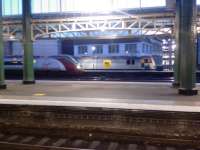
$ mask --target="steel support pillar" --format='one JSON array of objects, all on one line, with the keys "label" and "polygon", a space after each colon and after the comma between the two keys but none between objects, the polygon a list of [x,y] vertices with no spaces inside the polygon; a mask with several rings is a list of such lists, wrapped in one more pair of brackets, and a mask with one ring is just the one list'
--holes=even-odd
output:
[{"label": "steel support pillar", "polygon": [[3,38],[3,24],[2,9],[2,0],[0,0],[0,89],[6,89],[5,78],[4,62],[4,53]]},{"label": "steel support pillar", "polygon": [[177,35],[178,39],[177,43],[178,49],[178,57],[181,57],[176,60],[181,61],[177,63],[179,64],[180,62],[180,69],[178,80],[180,77],[180,83],[179,94],[184,95],[197,95],[198,92],[196,88],[195,90],[196,82],[196,47],[195,49],[196,42],[195,44],[196,38],[196,17],[197,13],[196,0],[177,0],[177,12],[178,20],[177,18],[178,24]]},{"label": "steel support pillar", "polygon": [[181,36],[180,31],[181,27],[180,20],[181,16],[180,7],[181,0],[176,0],[176,10],[175,25],[175,30],[176,46],[175,57],[174,72],[174,78],[173,87],[175,88],[179,88],[180,86],[180,52],[179,50],[181,45],[180,42],[181,42],[180,37]]},{"label": "steel support pillar", "polygon": [[26,84],[34,84],[35,82],[34,76],[33,59],[33,45],[31,29],[31,0],[23,0],[23,37],[24,55],[24,62],[23,79],[23,83]]}]

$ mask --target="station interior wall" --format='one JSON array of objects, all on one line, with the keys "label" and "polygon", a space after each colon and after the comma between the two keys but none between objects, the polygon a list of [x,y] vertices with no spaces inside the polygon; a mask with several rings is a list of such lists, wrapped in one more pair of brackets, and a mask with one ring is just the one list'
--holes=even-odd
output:
[{"label": "station interior wall", "polygon": [[[33,43],[34,55],[35,56],[42,56],[46,57],[51,56],[56,56],[60,54],[61,52],[61,42],[62,41],[53,39],[51,40],[47,39],[49,40],[44,39],[46,40],[38,40]],[[4,47],[6,57],[7,56],[23,56],[23,44],[21,42],[17,41],[8,41],[10,42],[5,42]]]}]

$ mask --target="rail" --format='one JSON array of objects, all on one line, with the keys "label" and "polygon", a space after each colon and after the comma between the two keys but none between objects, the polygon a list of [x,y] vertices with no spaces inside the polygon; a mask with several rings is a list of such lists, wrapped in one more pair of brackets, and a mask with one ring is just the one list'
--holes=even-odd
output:
[{"label": "rail", "polygon": [[61,138],[63,139],[54,139],[47,137],[40,137],[21,135],[9,135],[1,134],[0,145],[0,149],[7,150],[29,150],[93,150],[95,149],[87,148],[83,148],[85,149],[79,148],[70,148],[66,145],[70,145],[76,147],[80,146],[81,142],[76,140],[69,142],[69,139]]},{"label": "rail", "polygon": [[178,149],[184,150],[188,150],[189,148],[190,147],[176,146],[168,145],[156,144],[146,143],[142,143],[136,142],[138,143],[124,142],[109,141],[105,141],[95,140],[87,141],[84,139],[79,139],[71,138],[73,139],[65,138],[53,138],[46,136],[42,137],[38,137],[29,135],[15,135],[17,134],[12,135],[0,134],[1,138],[0,139],[0,149],[7,150],[119,150],[117,149],[123,150],[121,149],[130,150],[160,150],[167,149],[180,150]]}]

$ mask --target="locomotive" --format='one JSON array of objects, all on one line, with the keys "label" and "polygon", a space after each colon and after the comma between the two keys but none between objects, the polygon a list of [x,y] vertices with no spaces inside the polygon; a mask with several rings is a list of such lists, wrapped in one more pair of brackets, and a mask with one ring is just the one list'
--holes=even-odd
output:
[{"label": "locomotive", "polygon": [[[82,68],[79,62],[73,57],[69,55],[62,55],[64,56],[59,56],[41,57],[34,57],[34,69],[40,71],[64,71],[70,74],[73,74],[82,72]],[[13,56],[9,57],[6,57],[4,60],[5,65],[5,69],[10,70],[19,70],[23,69],[23,57],[19,56]]]}]

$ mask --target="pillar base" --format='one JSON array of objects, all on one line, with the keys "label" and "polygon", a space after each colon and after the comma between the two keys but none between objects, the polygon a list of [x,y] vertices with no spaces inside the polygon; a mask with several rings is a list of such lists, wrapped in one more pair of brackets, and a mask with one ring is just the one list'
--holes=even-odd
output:
[{"label": "pillar base", "polygon": [[2,84],[1,86],[0,84],[0,89],[6,89],[7,87],[7,85],[6,84]]},{"label": "pillar base", "polygon": [[179,88],[180,87],[180,83],[174,82],[172,84],[173,89],[174,88]]},{"label": "pillar base", "polygon": [[198,90],[196,89],[186,89],[180,88],[178,91],[180,95],[191,96],[198,95]]},{"label": "pillar base", "polygon": [[34,84],[37,82],[33,81],[23,81],[24,86],[25,85],[29,85]]}]

